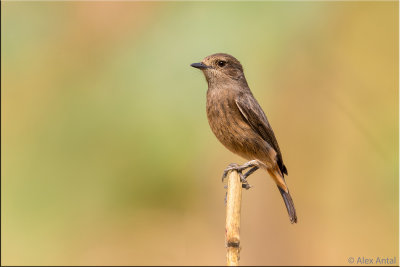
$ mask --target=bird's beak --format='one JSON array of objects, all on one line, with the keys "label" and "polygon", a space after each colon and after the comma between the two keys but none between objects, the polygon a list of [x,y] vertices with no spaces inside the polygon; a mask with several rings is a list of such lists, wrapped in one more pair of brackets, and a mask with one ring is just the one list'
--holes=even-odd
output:
[{"label": "bird's beak", "polygon": [[194,63],[189,66],[191,66],[195,68],[201,69],[205,69],[210,68],[210,67],[201,62],[199,63]]}]

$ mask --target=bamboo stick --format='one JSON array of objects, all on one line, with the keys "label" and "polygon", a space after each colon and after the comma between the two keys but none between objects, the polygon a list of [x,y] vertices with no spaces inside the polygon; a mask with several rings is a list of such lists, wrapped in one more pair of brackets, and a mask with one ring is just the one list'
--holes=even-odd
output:
[{"label": "bamboo stick", "polygon": [[240,251],[240,220],[241,208],[242,186],[239,175],[237,171],[230,171],[228,178],[227,192],[226,213],[226,235],[227,257],[227,266],[238,266],[240,257],[239,255]]}]

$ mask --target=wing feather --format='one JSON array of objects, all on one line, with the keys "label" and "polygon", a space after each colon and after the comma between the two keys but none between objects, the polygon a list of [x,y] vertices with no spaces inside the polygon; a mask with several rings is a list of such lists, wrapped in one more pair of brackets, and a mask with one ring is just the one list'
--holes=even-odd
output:
[{"label": "wing feather", "polygon": [[287,170],[283,162],[282,157],[279,146],[273,131],[268,121],[266,116],[258,103],[252,95],[248,96],[244,96],[235,100],[237,106],[241,113],[253,130],[261,136],[277,153],[277,163],[282,174],[287,174]]}]

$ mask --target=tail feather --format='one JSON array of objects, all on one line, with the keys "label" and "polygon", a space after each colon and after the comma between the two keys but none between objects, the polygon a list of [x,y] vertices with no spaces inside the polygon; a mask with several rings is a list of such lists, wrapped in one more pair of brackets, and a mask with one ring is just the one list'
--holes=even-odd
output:
[{"label": "tail feather", "polygon": [[293,201],[289,192],[287,192],[278,186],[278,188],[282,196],[286,206],[289,216],[291,223],[297,223],[297,217],[296,212]]}]

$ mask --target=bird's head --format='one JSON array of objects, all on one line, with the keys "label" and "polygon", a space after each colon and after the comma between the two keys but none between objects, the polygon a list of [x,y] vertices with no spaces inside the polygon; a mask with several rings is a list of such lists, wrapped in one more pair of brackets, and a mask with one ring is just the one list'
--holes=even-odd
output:
[{"label": "bird's head", "polygon": [[238,81],[245,81],[245,79],[242,66],[238,60],[234,57],[228,54],[221,53],[217,53],[206,57],[200,62],[191,64],[191,66],[202,70],[209,84],[220,82],[228,82],[229,80]]}]

